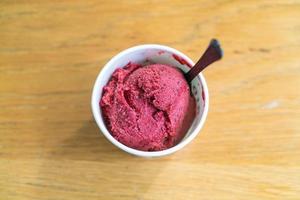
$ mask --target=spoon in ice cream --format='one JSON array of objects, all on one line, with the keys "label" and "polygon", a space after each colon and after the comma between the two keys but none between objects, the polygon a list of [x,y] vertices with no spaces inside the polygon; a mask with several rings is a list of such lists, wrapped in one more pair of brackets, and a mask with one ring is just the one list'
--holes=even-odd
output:
[{"label": "spoon in ice cream", "polygon": [[209,65],[216,61],[220,60],[222,58],[223,54],[223,52],[220,46],[220,44],[217,39],[212,39],[208,47],[204,53],[200,58],[196,64],[184,75],[188,83],[189,83],[202,71]]}]

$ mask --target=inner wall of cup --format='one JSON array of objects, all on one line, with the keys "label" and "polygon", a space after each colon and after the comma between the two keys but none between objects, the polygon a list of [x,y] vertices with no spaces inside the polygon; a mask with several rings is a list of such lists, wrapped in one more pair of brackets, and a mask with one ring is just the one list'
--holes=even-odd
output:
[{"label": "inner wall of cup", "polygon": [[[123,55],[118,55],[108,63],[109,66],[107,67],[100,78],[99,102],[102,95],[102,89],[107,83],[113,72],[117,69],[123,67],[130,62],[132,62],[144,65],[149,64],[157,63],[161,64],[165,64],[179,68],[186,73],[190,69],[187,65],[177,60],[172,52],[164,51],[160,49],[141,49],[139,50],[133,51]],[[195,129],[200,122],[202,116],[204,111],[205,101],[204,93],[200,78],[196,77],[192,82],[191,87],[192,87],[191,91],[196,101],[196,116],[189,130],[185,136],[182,141],[186,139]],[[100,113],[98,114],[102,115],[100,107],[99,109]]]}]

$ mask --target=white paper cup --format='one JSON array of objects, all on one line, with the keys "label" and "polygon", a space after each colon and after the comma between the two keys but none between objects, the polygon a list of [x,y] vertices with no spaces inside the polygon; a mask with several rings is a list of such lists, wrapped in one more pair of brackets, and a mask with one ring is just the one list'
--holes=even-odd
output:
[{"label": "white paper cup", "polygon": [[110,133],[105,124],[99,103],[102,96],[103,88],[108,82],[115,69],[124,67],[128,62],[141,63],[145,63],[150,62],[154,63],[167,64],[181,69],[186,72],[189,70],[189,66],[193,66],[194,62],[184,54],[175,49],[166,46],[153,44],[148,44],[146,45],[140,45],[125,50],[113,57],[103,68],[100,72],[97,78],[93,89],[91,103],[93,115],[98,126],[106,138],[113,144],[124,151],[137,156],[148,157],[156,157],[168,155],[181,149],[193,140],[199,133],[206,119],[208,111],[209,101],[208,88],[205,80],[201,72],[192,82],[192,92],[196,100],[196,109],[197,109],[195,118],[190,128],[183,139],[176,145],[168,149],[159,151],[148,152],[130,148],[116,140]]}]

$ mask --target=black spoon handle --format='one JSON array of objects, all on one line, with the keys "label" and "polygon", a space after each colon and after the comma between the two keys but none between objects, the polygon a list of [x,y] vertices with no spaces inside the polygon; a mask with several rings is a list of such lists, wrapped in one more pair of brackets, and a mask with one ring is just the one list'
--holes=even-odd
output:
[{"label": "black spoon handle", "polygon": [[186,80],[190,83],[197,75],[209,65],[216,61],[221,59],[223,55],[223,52],[220,46],[220,44],[217,39],[212,39],[208,47],[202,56],[198,61],[185,75]]}]

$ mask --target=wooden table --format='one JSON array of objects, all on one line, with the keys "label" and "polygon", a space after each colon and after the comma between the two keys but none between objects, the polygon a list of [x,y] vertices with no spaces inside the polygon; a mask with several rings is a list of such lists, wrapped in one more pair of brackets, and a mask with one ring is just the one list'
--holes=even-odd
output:
[{"label": "wooden table", "polygon": [[[1,0],[0,5],[0,199],[62,200],[89,199],[135,199],[139,200],[182,199],[300,199],[300,13],[300,2],[292,0],[278,1],[185,1],[110,1],[11,1]],[[214,36],[220,40],[225,51],[225,58],[204,72],[210,91],[210,108],[207,121],[199,136],[184,149],[170,156],[156,159],[147,159],[135,157],[122,152],[104,138],[93,120],[90,107],[91,90],[97,75],[105,63],[118,52],[131,46],[144,43],[155,43],[168,45],[182,51],[196,61]]]}]

